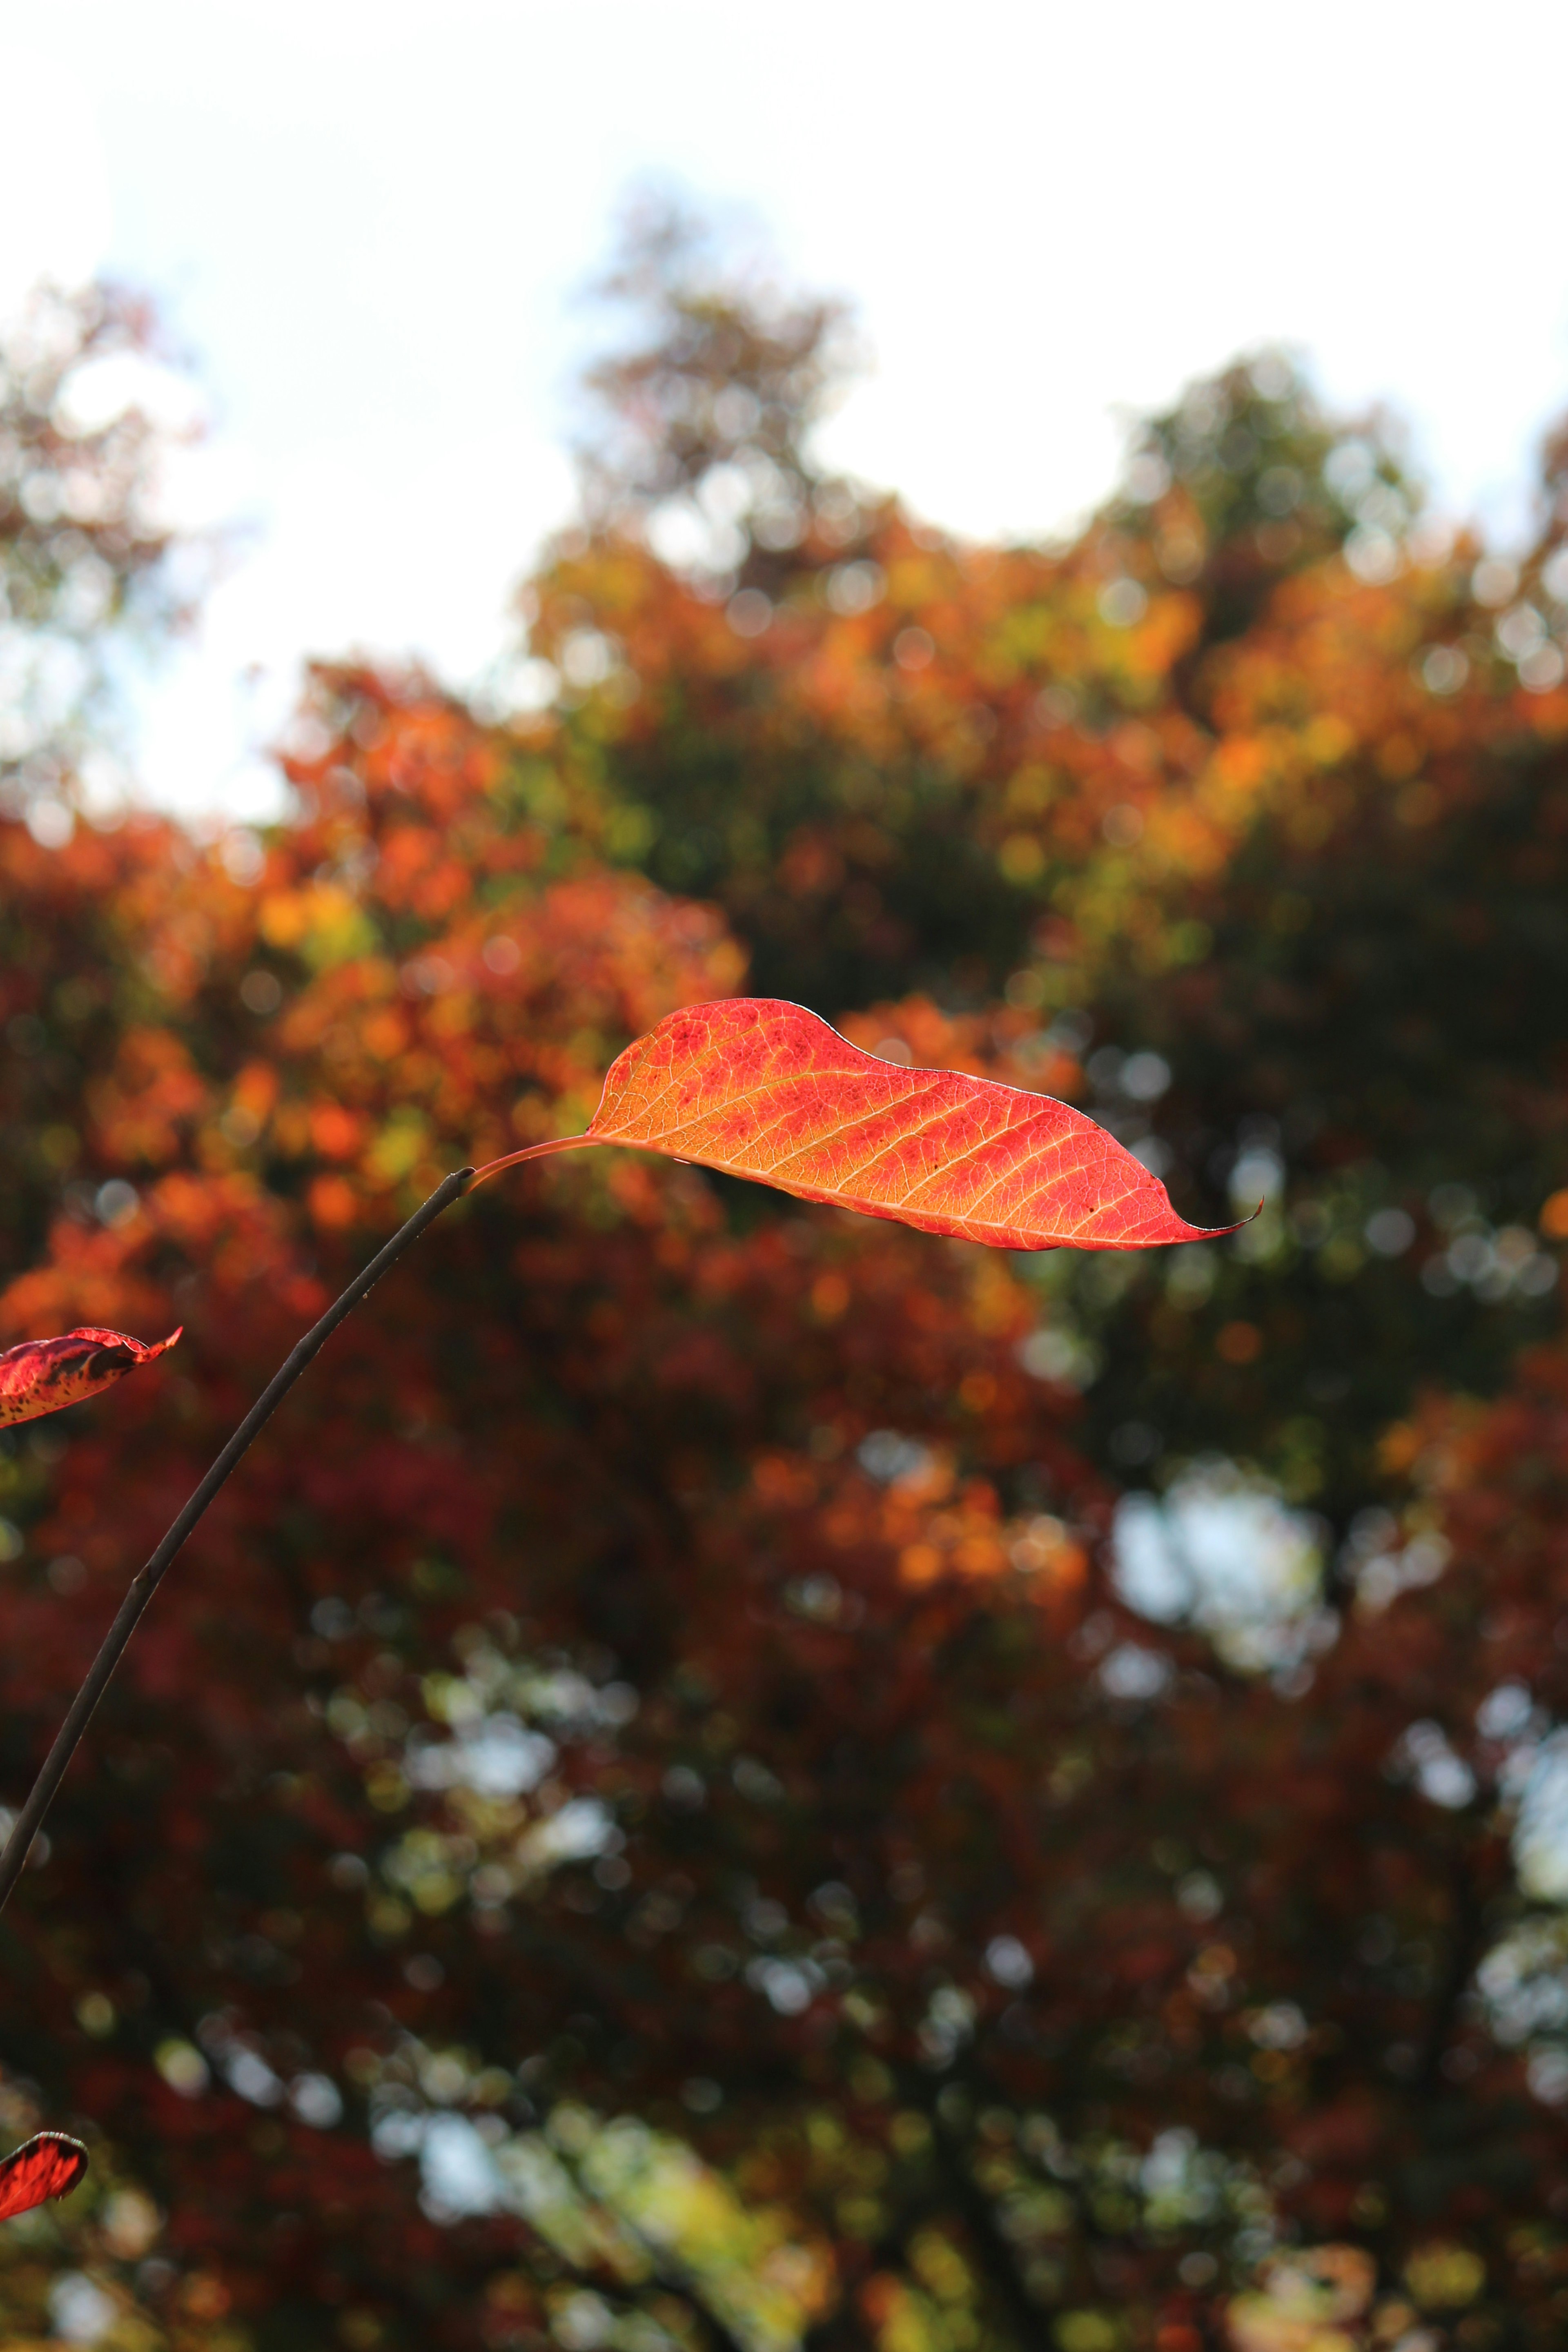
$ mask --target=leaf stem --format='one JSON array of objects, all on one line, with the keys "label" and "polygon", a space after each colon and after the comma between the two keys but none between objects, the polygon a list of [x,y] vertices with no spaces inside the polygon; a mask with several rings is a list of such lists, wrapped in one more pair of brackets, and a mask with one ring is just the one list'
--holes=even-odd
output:
[{"label": "leaf stem", "polygon": [[237,1428],[132,1583],[74,1700],[0,1856],[0,1910],[5,1904],[79,1743],[141,1617],[169,1565],[268,1418],[335,1329],[407,1247],[455,1201],[466,1192],[475,1171],[468,1167],[451,1173],[353,1281],[298,1344]]},{"label": "leaf stem", "polygon": [[602,1139],[590,1132],[579,1136],[551,1139],[501,1157],[482,1165],[473,1172],[472,1190],[503,1171],[526,1161],[598,1143]]}]

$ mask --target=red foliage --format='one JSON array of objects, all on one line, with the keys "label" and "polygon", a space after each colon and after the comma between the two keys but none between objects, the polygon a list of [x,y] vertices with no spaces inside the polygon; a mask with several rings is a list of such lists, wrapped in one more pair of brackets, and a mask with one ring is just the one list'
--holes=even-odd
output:
[{"label": "red foliage", "polygon": [[[782,1201],[658,1156],[557,1158],[454,1211],[342,1329],[223,1494],[155,1601],[7,1916],[6,2114],[79,2115],[168,2221],[139,2289],[185,2341],[532,2345],[546,2326],[771,2340],[1193,2346],[1269,2247],[1333,2238],[1279,2262],[1235,2327],[1316,2317],[1384,2342],[1463,2310],[1463,2343],[1551,2341],[1565,2289],[1561,1913],[1530,1845],[1566,1715],[1563,1351],[1554,1301],[1564,1161],[1563,689],[1521,619],[1515,663],[1470,587],[1474,550],[1369,564],[1322,471],[1327,442],[1238,374],[1163,428],[1163,484],[1058,550],[963,550],[772,459],[801,513],[732,592],[673,578],[620,523],[567,546],[536,588],[535,646],[570,682],[550,714],[489,726],[419,679],[321,672],[289,761],[292,820],[211,850],[148,820],[47,852],[0,823],[7,1192],[5,1334],[184,1323],[184,1346],[111,1400],[0,1437],[0,1772],[19,1798],[132,1571],[299,1332],[444,1172],[585,1129],[614,1057],[752,985],[811,995],[912,1099],[923,1063],[991,1087],[1081,1097],[1199,1213],[1248,1153],[1274,1160],[1270,1210],[1223,1247],[1044,1262]],[[1140,1614],[1117,1564],[1118,1509],[1167,1503],[1218,1448],[1303,1510],[1320,1569],[1250,1653],[1192,1603]],[[648,2127],[700,2153],[703,2228],[668,2238],[609,2176]],[[458,2130],[494,2202],[455,2216],[435,2156]]]}]

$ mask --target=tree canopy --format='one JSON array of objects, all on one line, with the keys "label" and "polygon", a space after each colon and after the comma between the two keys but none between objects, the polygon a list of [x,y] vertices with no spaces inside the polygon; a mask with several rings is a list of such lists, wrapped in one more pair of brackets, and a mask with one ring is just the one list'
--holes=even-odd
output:
[{"label": "tree canopy", "polygon": [[163,818],[0,831],[7,1194],[1,1341],[90,1324],[186,1339],[153,1369],[58,1421],[0,1433],[0,1787],[17,1802],[128,1578],[304,1323],[446,1171],[586,1126],[612,1056],[670,1010],[743,990],[805,1002],[882,1056],[998,1076],[1090,1108],[1205,1226],[1266,1204],[1234,1239],[1142,1255],[994,1253],[784,1200],[632,1152],[521,1168],[453,1213],[331,1344],[171,1573],[0,1931],[4,2121],[82,2131],[94,2185],[0,2245],[0,2308],[36,2333],[53,2268],[108,2301],[113,2345],[655,2347],[1201,2352],[1207,2344],[1545,2346],[1568,2312],[1568,1877],[1558,1823],[1568,1682],[1561,1249],[1568,1238],[1568,722],[1560,514],[1521,563],[1438,527],[1380,421],[1334,419],[1273,352],[1232,366],[1135,436],[1118,495],[1062,545],[966,546],[816,461],[838,314],[714,277],[658,224],[623,274],[653,319],[597,376],[612,413],[583,517],[526,583],[519,610],[545,706],[497,718],[416,676],[321,666],[283,752],[289,817],[204,843]]}]

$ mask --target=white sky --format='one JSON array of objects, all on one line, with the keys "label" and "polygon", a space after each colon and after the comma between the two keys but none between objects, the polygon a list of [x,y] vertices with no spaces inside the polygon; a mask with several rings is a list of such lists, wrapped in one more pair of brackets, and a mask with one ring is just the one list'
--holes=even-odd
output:
[{"label": "white sky", "polygon": [[1068,0],[794,0],[768,8],[673,0],[71,0],[50,10],[0,0],[0,304],[40,267],[71,278],[102,264],[154,291],[201,369],[218,423],[203,496],[256,525],[250,551],[214,598],[199,637],[142,698],[141,766],[145,788],[184,807],[257,811],[269,790],[255,752],[285,708],[304,654],[418,652],[461,684],[502,646],[508,589],[572,501],[563,443],[573,363],[585,331],[573,295],[605,256],[616,204],[635,181],[658,175],[763,224],[790,275],[855,298],[877,368],[831,428],[830,455],[963,532],[1021,534],[1054,527],[1108,487],[1123,411],[1168,400],[1186,378],[1270,338],[1301,348],[1335,400],[1384,399],[1412,424],[1415,452],[1449,509],[1518,529],[1542,426],[1568,399],[1568,252],[1563,238],[1568,13],[1560,0],[1503,0],[1479,16],[1452,0],[1317,0],[1311,7]]}]

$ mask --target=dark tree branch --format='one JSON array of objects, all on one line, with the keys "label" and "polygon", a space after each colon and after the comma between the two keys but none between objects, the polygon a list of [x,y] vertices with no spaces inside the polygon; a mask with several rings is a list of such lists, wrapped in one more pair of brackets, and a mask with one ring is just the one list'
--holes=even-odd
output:
[{"label": "dark tree branch", "polygon": [[474,1171],[466,1168],[450,1174],[343,1292],[297,1346],[231,1437],[148,1561],[135,1577],[61,1727],[0,1856],[0,1910],[7,1900],[66,1770],[119,1661],[163,1574],[259,1431],[334,1330],[403,1253],[468,1187]]},{"label": "dark tree branch", "polygon": [[1416,2095],[1427,2101],[1438,2091],[1442,2061],[1474,1972],[1483,1955],[1487,1937],[1487,1908],[1474,1882],[1463,1846],[1457,1843],[1449,1857],[1451,1916],[1447,1949],[1422,2045],[1415,2077]]},{"label": "dark tree branch", "polygon": [[[633,2283],[607,2278],[603,2269],[590,2270],[574,2267],[574,2274],[588,2291],[618,2310],[632,2315],[647,2315],[646,2291],[654,2288],[683,2304],[712,2342],[713,2352],[750,2352],[711,2311],[684,2275],[672,2275],[656,2266],[643,2281]],[[540,2235],[540,2243],[559,2261],[560,2249]]]},{"label": "dark tree branch", "polygon": [[[634,2245],[649,2264],[648,2284],[679,2297],[691,2307],[713,2340],[716,2352],[748,2352],[745,2347],[714,2308],[701,2284],[689,2264],[670,2261],[668,2249],[659,2247],[621,2210],[605,2208],[595,2192],[585,2185],[576,2164],[562,2159],[576,2189],[586,2203],[610,2212],[615,2225]],[[632,2291],[623,2286],[621,2292],[630,2299]],[[595,2292],[603,2291],[595,2282]]]},{"label": "dark tree branch", "polygon": [[963,2143],[943,2117],[939,2098],[929,2090],[915,2095],[931,2129],[939,2173],[966,2231],[984,2274],[1000,2302],[1019,2352],[1033,2352],[1047,2344],[1047,2319],[1026,2288],[1014,2248],[999,2226],[993,2201],[974,2178]]}]

